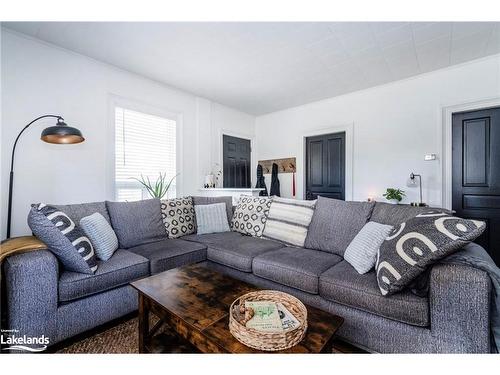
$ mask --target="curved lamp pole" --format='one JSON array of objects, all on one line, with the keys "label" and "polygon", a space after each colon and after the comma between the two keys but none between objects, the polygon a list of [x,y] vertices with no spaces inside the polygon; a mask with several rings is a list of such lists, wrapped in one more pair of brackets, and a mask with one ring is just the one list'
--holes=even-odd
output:
[{"label": "curved lamp pole", "polygon": [[71,144],[80,143],[85,140],[80,130],[69,126],[65,123],[63,117],[56,115],[45,115],[38,117],[26,125],[20,132],[16,138],[13,146],[11,160],[9,185],[8,204],[8,209],[7,228],[6,237],[10,239],[11,227],[12,201],[12,195],[14,171],[14,164],[15,152],[18,141],[23,132],[34,123],[39,120],[45,118],[56,118],[57,122],[56,125],[44,129],[41,135],[41,140],[48,143],[59,144]]}]

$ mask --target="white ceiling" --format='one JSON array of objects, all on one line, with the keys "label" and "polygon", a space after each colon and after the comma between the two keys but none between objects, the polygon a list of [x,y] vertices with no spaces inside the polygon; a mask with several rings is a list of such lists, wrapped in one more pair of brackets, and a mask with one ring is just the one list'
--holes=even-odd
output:
[{"label": "white ceiling", "polygon": [[3,26],[119,67],[254,115],[259,115],[405,78],[500,52],[500,23],[401,22],[263,23],[195,23],[85,22],[81,23],[59,22],[12,22]]}]

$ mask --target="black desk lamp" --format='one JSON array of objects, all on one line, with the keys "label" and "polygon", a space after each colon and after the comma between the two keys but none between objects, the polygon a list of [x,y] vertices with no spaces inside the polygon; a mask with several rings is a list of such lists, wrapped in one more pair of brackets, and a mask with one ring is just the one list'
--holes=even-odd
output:
[{"label": "black desk lamp", "polygon": [[31,125],[37,121],[44,118],[56,118],[57,122],[55,126],[48,127],[41,132],[41,140],[48,143],[57,144],[74,144],[83,142],[84,138],[78,129],[71,127],[66,124],[61,116],[53,115],[44,115],[35,119],[26,125],[20,132],[15,140],[12,151],[9,186],[8,205],[7,232],[5,237],[10,238],[11,227],[12,199],[13,178],[14,174],[13,169],[15,152],[17,143],[22,133]]},{"label": "black desk lamp", "polygon": [[[428,205],[424,203],[423,204],[422,193],[422,178],[420,174],[418,174],[410,173],[410,178],[407,185],[410,187],[414,187],[419,186],[420,194],[420,201],[421,202],[417,203],[412,202],[411,205],[414,206],[419,206],[424,207]],[[416,180],[417,176],[418,178],[418,183]]]}]

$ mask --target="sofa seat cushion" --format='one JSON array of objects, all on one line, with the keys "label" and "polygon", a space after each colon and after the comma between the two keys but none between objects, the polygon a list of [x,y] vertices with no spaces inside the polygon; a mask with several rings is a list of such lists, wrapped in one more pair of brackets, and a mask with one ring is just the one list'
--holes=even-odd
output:
[{"label": "sofa seat cushion", "polygon": [[206,245],[195,243],[178,239],[166,239],[160,241],[144,244],[128,249],[130,251],[149,259],[150,263],[150,273],[154,274],[185,265],[200,262],[206,260]]},{"label": "sofa seat cushion", "polygon": [[255,258],[253,262],[253,273],[258,276],[302,291],[314,294],[318,294],[319,276],[325,271],[342,260],[339,256],[330,253],[302,248],[286,247],[263,254]]},{"label": "sofa seat cushion", "polygon": [[182,238],[191,241],[195,241],[203,244],[207,246],[207,259],[220,264],[245,272],[252,272],[252,261],[257,256],[272,250],[278,249],[284,246],[277,242],[244,235],[236,232],[225,232],[223,233],[217,233],[201,235],[193,235]]},{"label": "sofa seat cushion", "polygon": [[319,292],[320,296],[330,301],[335,302],[391,319],[405,323],[418,326],[429,326],[429,302],[427,297],[419,297],[408,291],[396,294],[389,297],[382,296],[378,287],[375,271],[373,270],[365,274],[361,275],[346,261],[342,261],[322,274],[319,279]]},{"label": "sofa seat cushion", "polygon": [[119,249],[106,261],[98,261],[98,268],[95,274],[92,275],[67,271],[63,272],[60,276],[58,288],[59,290],[59,302],[66,302],[109,290],[127,284],[132,281],[149,276],[149,260],[143,257],[126,250]]}]

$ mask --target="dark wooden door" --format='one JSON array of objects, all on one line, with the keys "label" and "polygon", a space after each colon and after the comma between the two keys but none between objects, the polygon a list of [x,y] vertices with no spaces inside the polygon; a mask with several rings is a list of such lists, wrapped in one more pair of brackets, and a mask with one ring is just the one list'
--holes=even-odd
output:
[{"label": "dark wooden door", "polygon": [[250,188],[251,186],[250,168],[251,162],[251,149],[250,140],[224,135],[223,136],[223,188]]},{"label": "dark wooden door", "polygon": [[310,200],[315,199],[320,195],[326,197],[345,200],[345,132],[330,134],[311,137],[306,138],[306,199]]},{"label": "dark wooden door", "polygon": [[487,225],[485,232],[475,241],[486,249],[498,265],[500,265],[500,108],[492,108],[483,110],[457,113],[453,114],[452,131],[452,204],[457,216],[465,218],[477,219],[485,221]]}]

